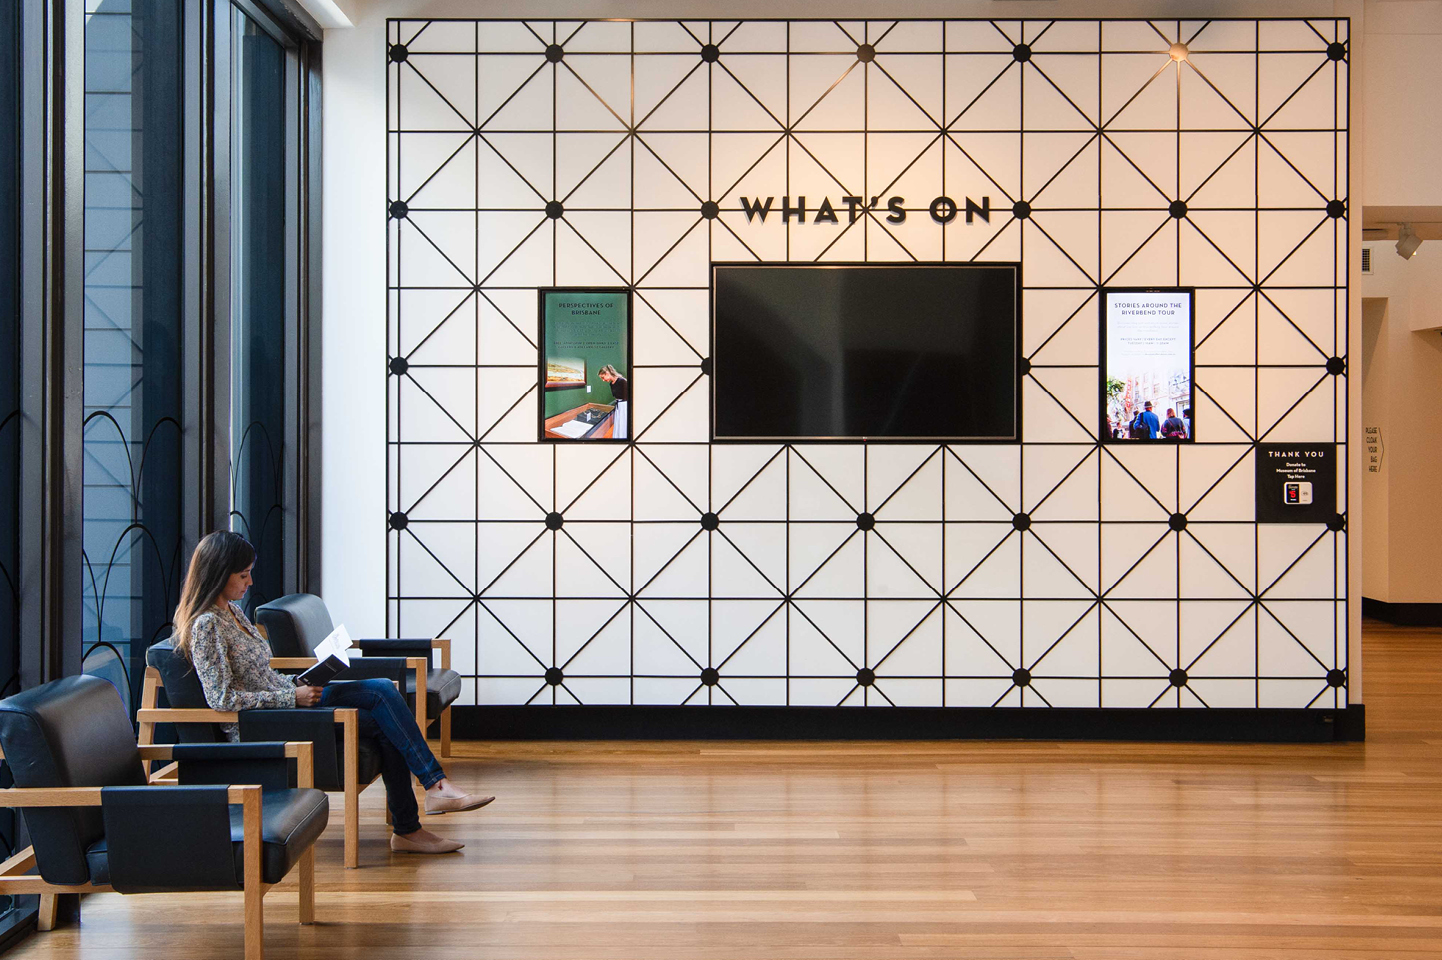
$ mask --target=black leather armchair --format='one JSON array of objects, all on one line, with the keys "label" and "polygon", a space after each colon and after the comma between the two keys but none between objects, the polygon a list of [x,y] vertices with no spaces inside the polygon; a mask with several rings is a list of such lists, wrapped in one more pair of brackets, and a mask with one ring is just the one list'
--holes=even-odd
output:
[{"label": "black leather armchair", "polygon": [[358,711],[352,708],[257,709],[232,713],[209,709],[199,679],[190,663],[177,654],[168,640],[149,648],[141,705],[137,715],[141,745],[154,744],[157,724],[174,724],[176,739],[183,743],[205,743],[226,742],[219,724],[238,723],[242,742],[278,740],[307,742],[313,745],[315,787],[321,791],[344,793],[344,862],[347,869],[359,866],[359,793],[379,777],[381,766],[380,748],[373,739],[360,737]]},{"label": "black leather armchair", "polygon": [[[451,726],[451,707],[461,692],[461,677],[451,667],[450,639],[363,639],[356,641],[366,664],[354,666],[337,679],[355,679],[362,675],[374,676],[382,663],[405,663],[404,691],[421,730],[428,733],[430,721],[435,720],[439,725],[440,754],[443,759],[450,756]],[[308,594],[291,594],[256,608],[256,623],[265,631],[274,655],[284,662],[297,658],[313,658],[315,648],[335,627],[322,598]],[[433,650],[441,652],[439,669],[432,662]]]},{"label": "black leather armchair", "polygon": [[[23,809],[33,844],[0,865],[0,894],[41,894],[40,929],[53,927],[57,894],[108,891],[131,893],[243,890],[245,958],[263,958],[263,896],[295,867],[300,867],[300,923],[314,922],[314,843],[328,823],[328,800],[322,792],[311,788],[311,746],[305,743],[200,744],[140,747],[134,742],[130,719],[113,685],[93,676],[76,676],[54,681],[0,701],[0,747],[13,772],[16,788],[0,791],[0,806]],[[171,760],[178,786],[152,785],[145,776],[144,760]]]}]

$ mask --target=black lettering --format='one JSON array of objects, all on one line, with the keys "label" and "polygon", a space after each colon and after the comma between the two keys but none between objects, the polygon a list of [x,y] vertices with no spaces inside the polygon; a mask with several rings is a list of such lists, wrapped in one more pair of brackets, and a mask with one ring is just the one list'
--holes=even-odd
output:
[{"label": "black lettering", "polygon": [[823,222],[838,223],[838,218],[829,198],[824,198],[813,219],[812,223],[819,223]]},{"label": "black lettering", "polygon": [[859,208],[863,201],[863,198],[855,196],[844,196],[842,201],[847,205],[849,213],[849,221],[854,223],[860,214]]},{"label": "black lettering", "polygon": [[970,224],[973,223],[973,216],[976,215],[981,217],[983,221],[990,223],[990,198],[987,196],[982,198],[982,202],[979,207],[971,198],[967,198],[965,204],[965,215],[966,223]]},{"label": "black lettering", "polygon": [[738,197],[749,223],[759,214],[760,219],[764,222],[771,209],[774,197],[767,197],[763,206],[758,197],[754,204],[746,197]]},{"label": "black lettering", "polygon": [[897,196],[893,196],[888,201],[887,207],[890,212],[886,218],[888,222],[898,224],[903,223],[906,217],[906,212],[904,208],[904,198]]},{"label": "black lettering", "polygon": [[789,196],[783,196],[782,221],[784,223],[793,216],[796,217],[799,223],[806,223],[806,208],[804,196],[798,196],[796,204],[794,208],[791,204]]},{"label": "black lettering", "polygon": [[942,224],[946,224],[954,220],[957,214],[957,205],[951,198],[944,196],[939,196],[930,203],[930,213],[934,221]]}]

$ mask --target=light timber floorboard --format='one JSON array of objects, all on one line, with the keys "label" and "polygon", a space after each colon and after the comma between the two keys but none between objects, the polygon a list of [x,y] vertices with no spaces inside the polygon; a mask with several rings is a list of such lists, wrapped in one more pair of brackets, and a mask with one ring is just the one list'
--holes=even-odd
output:
[{"label": "light timber floorboard", "polygon": [[[266,896],[266,955],[275,960],[336,960],[359,957],[682,960],[696,958],[953,958],[960,960],[1178,960],[1442,958],[1442,632],[1368,623],[1365,630],[1368,742],[1332,745],[1059,743],[457,743],[449,769],[456,782],[500,797],[481,812],[426,818],[425,826],[468,843],[459,855],[426,858],[389,853],[379,783],[361,795],[361,870],[343,870],[341,824],[335,817],[318,847],[316,926],[297,926],[295,876]],[[25,960],[240,959],[243,904],[240,895],[100,896],[85,898],[81,924],[34,936],[11,955]]]}]

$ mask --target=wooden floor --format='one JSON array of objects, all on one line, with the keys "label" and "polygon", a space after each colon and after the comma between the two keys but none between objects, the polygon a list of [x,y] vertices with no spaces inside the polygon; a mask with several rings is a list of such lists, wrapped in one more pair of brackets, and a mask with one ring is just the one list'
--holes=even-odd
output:
[{"label": "wooden floor", "polygon": [[[297,926],[293,879],[267,896],[267,957],[292,958],[850,958],[1187,958],[1442,958],[1442,632],[1369,625],[1365,632],[1369,740],[1364,744],[1314,746],[1051,743],[641,744],[625,743],[466,745],[451,768],[456,781],[500,795],[484,811],[427,819],[427,826],[469,842],[461,855],[426,859],[388,853],[379,783],[362,795],[362,869],[342,870],[340,826],[333,822],[320,845],[316,927]],[[22,958],[240,958],[242,901],[238,895],[134,896],[103,894],[85,899],[82,924],[33,937],[13,954]]]}]

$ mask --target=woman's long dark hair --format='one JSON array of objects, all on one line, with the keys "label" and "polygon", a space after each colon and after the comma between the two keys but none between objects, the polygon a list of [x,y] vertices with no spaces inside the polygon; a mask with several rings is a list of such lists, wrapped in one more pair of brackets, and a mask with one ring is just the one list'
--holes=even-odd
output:
[{"label": "woman's long dark hair", "polygon": [[243,536],[227,531],[216,531],[204,537],[197,545],[191,557],[178,606],[174,616],[176,651],[188,660],[190,655],[191,629],[196,618],[214,609],[230,576],[245,570],[255,561],[254,547]]}]

